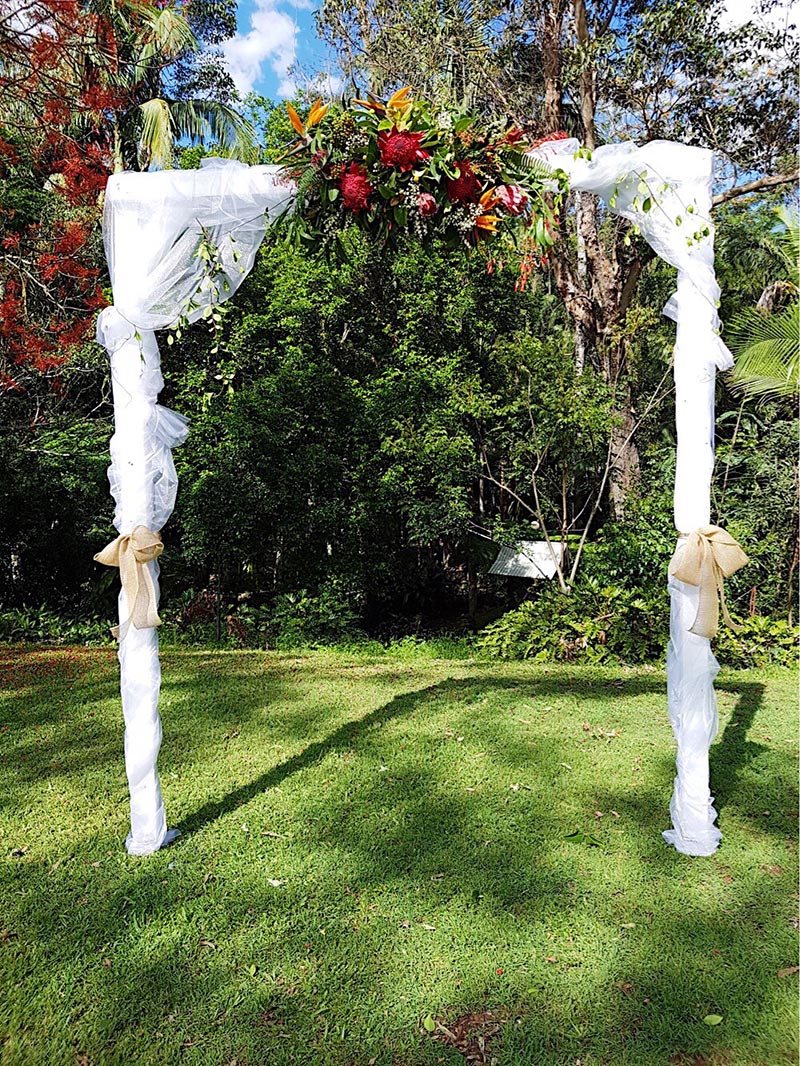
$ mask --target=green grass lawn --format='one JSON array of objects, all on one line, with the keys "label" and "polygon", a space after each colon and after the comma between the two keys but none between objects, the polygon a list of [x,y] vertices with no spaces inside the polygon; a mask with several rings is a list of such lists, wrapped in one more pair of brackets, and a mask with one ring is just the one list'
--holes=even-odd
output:
[{"label": "green grass lawn", "polygon": [[[541,1066],[756,1066],[796,1062],[797,973],[782,973],[796,963],[796,677],[788,672],[722,673],[718,685],[722,728],[711,758],[724,841],[713,858],[686,859],[662,843],[675,764],[662,670],[549,667],[399,655],[292,654],[169,650],[164,654],[162,779],[170,822],[184,831],[178,844],[146,859],[129,858],[122,848],[128,822],[116,664],[112,649],[0,650],[0,1061],[5,1064],[335,1064],[341,1066],[489,1063]],[[592,834],[600,847],[564,839],[577,830]]]}]

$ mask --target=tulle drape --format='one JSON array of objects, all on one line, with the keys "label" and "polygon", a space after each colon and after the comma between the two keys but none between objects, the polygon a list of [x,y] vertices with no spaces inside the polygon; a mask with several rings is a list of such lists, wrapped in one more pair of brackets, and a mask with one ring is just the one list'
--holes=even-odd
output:
[{"label": "tulle drape", "polygon": [[[716,371],[728,369],[734,362],[721,338],[718,311],[720,291],[714,271],[714,229],[711,217],[712,152],[667,141],[655,141],[640,147],[631,143],[601,146],[587,159],[574,139],[544,143],[534,154],[567,172],[571,188],[597,194],[610,212],[632,221],[657,254],[678,270],[677,290],[663,310],[677,325],[674,365],[677,447],[674,504],[675,526],[683,536],[710,523],[710,489],[714,463],[714,392]],[[667,667],[669,715],[678,748],[677,773],[670,807],[673,829],[664,832],[665,839],[687,855],[709,855],[715,850],[721,837],[709,785],[708,752],[717,730],[717,710],[713,682],[719,667],[707,639],[688,632],[696,614],[698,589],[670,578],[671,615]]]},{"label": "tulle drape", "polygon": [[[201,170],[118,174],[108,180],[104,209],[104,238],[115,303],[99,315],[97,340],[107,348],[111,361],[115,430],[111,443],[110,488],[116,504],[114,524],[120,533],[129,534],[138,524],[158,532],[166,524],[174,508],[178,482],[172,452],[188,435],[188,420],[156,402],[164,384],[155,330],[175,324],[179,319],[196,321],[208,306],[231,298],[249,272],[270,220],[290,206],[291,190],[280,180],[278,167],[248,167],[226,160],[205,160]],[[119,593],[119,654],[125,733],[125,760],[130,792],[131,830],[126,842],[129,853],[142,855],[155,851],[170,839],[156,764],[162,733],[158,707],[161,676],[156,628],[137,630],[129,621],[125,592]],[[204,245],[216,256],[213,272],[198,254]],[[158,598],[158,562],[148,563]]]}]

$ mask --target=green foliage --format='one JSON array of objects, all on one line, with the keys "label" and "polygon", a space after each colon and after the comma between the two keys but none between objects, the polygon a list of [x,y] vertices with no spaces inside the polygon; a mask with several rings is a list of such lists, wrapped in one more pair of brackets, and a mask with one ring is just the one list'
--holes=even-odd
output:
[{"label": "green foliage", "polygon": [[772,665],[796,667],[800,648],[800,627],[794,626],[784,619],[774,619],[755,615],[741,621],[739,631],[735,632],[722,624],[714,642],[714,653],[722,665],[738,668],[761,667]]},{"label": "green foliage", "polygon": [[588,662],[617,661],[635,663],[659,660],[666,649],[669,617],[665,594],[646,597],[641,590],[601,584],[587,577],[566,596],[554,585],[549,585],[535,598],[508,612],[481,632],[477,644],[478,648],[491,656],[508,659],[530,659],[540,662]]},{"label": "green foliage", "polygon": [[108,622],[98,618],[71,619],[44,606],[8,610],[0,612],[0,644],[37,643],[51,645],[90,645],[114,643]]},{"label": "green foliage", "polygon": [[[284,102],[277,103],[256,93],[249,93],[244,100],[243,112],[254,129],[261,154],[261,162],[274,164],[280,162],[295,134]],[[292,103],[301,113],[305,110],[303,102],[298,95]]]},{"label": "green foliage", "polygon": [[796,397],[798,392],[800,362],[800,218],[780,209],[772,219],[772,229],[755,243],[773,262],[773,273],[764,287],[756,306],[739,310],[732,318],[729,329],[731,349],[737,359],[730,379],[735,390],[756,398]]},{"label": "green foliage", "polygon": [[270,613],[268,627],[272,646],[280,648],[296,648],[356,641],[360,634],[358,627],[359,614],[347,601],[340,581],[330,581],[323,584],[317,596],[310,595],[306,590],[284,594],[278,598]]},{"label": "green foliage", "polygon": [[797,453],[798,421],[785,402],[781,404],[763,402],[756,410],[751,404],[740,404],[737,410],[722,411],[718,419],[717,472],[713,488],[712,503],[718,522],[730,531],[744,547],[751,562],[729,580],[729,597],[739,617],[748,613],[751,593],[755,587],[756,609],[759,614],[796,618],[796,531],[799,519],[797,469],[790,457]]},{"label": "green foliage", "polygon": [[67,617],[85,611],[93,615],[107,602],[110,610],[116,595],[108,592],[113,574],[101,574],[91,558],[111,536],[108,514],[106,469],[109,428],[102,420],[54,415],[41,427],[18,423],[15,416],[25,400],[5,401],[7,420],[0,444],[0,608],[45,605],[55,611],[64,611]]},{"label": "green foliage", "polygon": [[[530,659],[539,662],[595,662],[612,661],[635,663],[663,661],[668,638],[669,608],[666,594],[645,599],[638,590],[631,591],[615,586],[599,586],[589,579],[567,596],[551,586],[534,600],[528,600],[485,628],[478,638],[477,648],[492,657],[514,660]],[[797,663],[800,629],[784,620],[755,616],[744,620],[738,633],[722,625],[714,642],[715,654],[722,665],[738,668],[761,667],[770,665],[793,666]]]},{"label": "green foliage", "polygon": [[796,297],[791,305],[774,314],[766,314],[755,309],[746,309],[738,315],[731,325],[734,349],[739,356],[732,377],[736,387],[750,395],[759,397],[796,396],[800,379],[800,303]]}]

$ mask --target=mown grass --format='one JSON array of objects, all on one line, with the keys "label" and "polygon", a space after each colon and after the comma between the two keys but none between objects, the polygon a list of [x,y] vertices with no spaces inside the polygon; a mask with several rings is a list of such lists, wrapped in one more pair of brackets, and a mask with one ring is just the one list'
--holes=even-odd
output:
[{"label": "mown grass", "polygon": [[[178,844],[146,859],[129,858],[122,848],[128,817],[114,651],[105,649],[0,650],[0,840],[0,1060],[5,1064],[292,1064],[406,1066],[465,1063],[462,1054],[426,1033],[423,1021],[451,1024],[469,1012],[492,1010],[503,1022],[485,1057],[503,1066],[774,1065],[796,1061],[796,974],[778,975],[796,962],[796,678],[788,672],[722,674],[718,684],[722,725],[711,763],[725,841],[713,859],[688,859],[662,843],[674,767],[661,670],[577,669],[404,656],[168,651],[164,657],[162,779],[171,823],[184,831]],[[577,829],[596,836],[600,848],[564,840]],[[710,1013],[723,1016],[714,1028],[702,1022]]]}]

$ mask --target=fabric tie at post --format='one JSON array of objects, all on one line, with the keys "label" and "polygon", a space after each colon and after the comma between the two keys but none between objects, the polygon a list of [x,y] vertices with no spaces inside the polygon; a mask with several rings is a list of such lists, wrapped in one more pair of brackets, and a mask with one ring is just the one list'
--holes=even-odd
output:
[{"label": "fabric tie at post", "polygon": [[699,587],[700,591],[697,613],[689,632],[710,639],[716,635],[719,622],[719,606],[721,602],[724,621],[732,630],[737,631],[739,627],[731,620],[725,601],[723,579],[731,575],[748,563],[749,559],[738,543],[727,531],[716,525],[703,526],[689,535],[684,545],[678,547],[669,565],[669,574],[685,584]]},{"label": "fabric tie at post", "polygon": [[138,629],[154,628],[162,623],[157,611],[154,583],[147,564],[163,553],[163,544],[159,533],[149,530],[146,526],[137,525],[130,534],[119,536],[94,556],[95,560],[106,566],[119,568],[121,583],[127,599],[129,621]]}]

